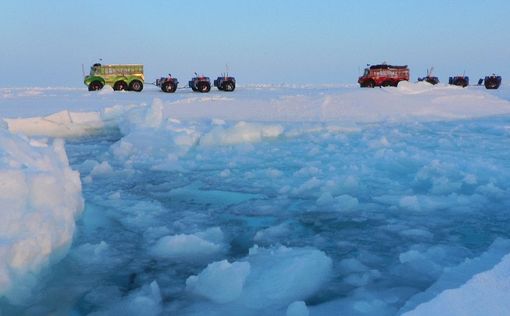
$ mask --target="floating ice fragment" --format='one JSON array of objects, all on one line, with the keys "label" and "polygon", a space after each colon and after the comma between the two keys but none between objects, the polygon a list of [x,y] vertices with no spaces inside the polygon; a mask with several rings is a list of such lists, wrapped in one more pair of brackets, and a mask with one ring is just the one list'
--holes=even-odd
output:
[{"label": "floating ice fragment", "polygon": [[181,234],[161,237],[151,249],[151,253],[156,257],[169,259],[177,261],[202,261],[219,254],[225,249],[225,245],[223,243],[223,234],[219,228],[193,234]]},{"label": "floating ice fragment", "polygon": [[275,138],[279,136],[283,133],[283,127],[279,125],[263,125],[254,123],[240,122],[229,128],[225,128],[221,126],[217,126],[207,134],[203,135],[200,141],[201,145],[209,146],[218,145],[233,145],[245,143],[259,142],[264,139],[269,138]]},{"label": "floating ice fragment", "polygon": [[339,207],[340,211],[352,211],[356,209],[358,207],[359,203],[358,199],[347,194],[344,194],[334,198]]},{"label": "floating ice fragment", "polygon": [[187,290],[199,295],[203,296],[217,303],[224,304],[232,301],[236,299],[241,295],[246,279],[250,272],[250,263],[246,262],[238,262],[230,263],[225,260],[209,264],[198,276],[190,276],[186,281],[186,286]]},{"label": "floating ice fragment", "polygon": [[162,301],[161,292],[158,284],[155,280],[149,284],[144,286],[125,297],[120,301],[110,306],[105,310],[89,314],[91,316],[118,316],[116,315],[135,316],[141,315],[154,316],[161,315],[162,311]]},{"label": "floating ice fragment", "polygon": [[309,316],[309,311],[304,301],[295,301],[289,305],[286,312],[286,316]]},{"label": "floating ice fragment", "polygon": [[283,238],[288,235],[289,235],[291,227],[290,223],[286,222],[278,225],[269,227],[259,231],[255,234],[254,241],[261,243],[265,243],[269,244],[279,242]]},{"label": "floating ice fragment", "polygon": [[420,211],[421,209],[420,205],[416,196],[405,196],[401,198],[399,202],[399,206],[402,208],[413,211]]},{"label": "floating ice fragment", "polygon": [[102,176],[107,175],[113,172],[113,170],[108,161],[104,161],[94,167],[93,168],[90,175],[93,177]]}]

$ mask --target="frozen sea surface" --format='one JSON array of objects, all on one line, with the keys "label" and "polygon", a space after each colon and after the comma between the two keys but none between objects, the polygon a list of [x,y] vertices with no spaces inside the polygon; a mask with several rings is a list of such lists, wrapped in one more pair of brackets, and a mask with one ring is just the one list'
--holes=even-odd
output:
[{"label": "frozen sea surface", "polygon": [[[248,120],[205,118],[179,112],[179,119],[167,118],[164,105],[156,102],[147,108],[134,108],[122,116],[117,125],[102,129],[99,133],[66,140],[65,147],[71,168],[80,172],[85,208],[77,221],[73,243],[66,257],[47,269],[41,276],[28,300],[17,304],[0,297],[0,311],[6,314],[48,315],[160,315],[395,315],[407,312],[411,315],[425,315],[433,309],[440,310],[443,290],[459,288],[456,297],[468,296],[477,291],[484,295],[483,283],[470,278],[496,266],[494,276],[505,275],[510,249],[510,185],[508,181],[510,174],[510,115],[444,120],[391,119],[332,122],[328,120],[269,119]],[[306,97],[320,97],[324,91],[317,91]]]}]

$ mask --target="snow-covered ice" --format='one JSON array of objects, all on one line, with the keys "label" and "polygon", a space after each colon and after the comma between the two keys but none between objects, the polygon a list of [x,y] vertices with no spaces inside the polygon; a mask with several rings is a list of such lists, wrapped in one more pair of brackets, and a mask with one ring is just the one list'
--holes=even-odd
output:
[{"label": "snow-covered ice", "polygon": [[212,92],[205,95],[179,90],[169,95],[149,86],[141,93],[117,93],[107,89],[97,93],[71,88],[0,88],[0,201],[0,314],[141,315],[398,315],[510,313],[507,296],[509,280],[510,166],[510,86],[491,92],[478,87],[458,87],[403,83],[397,88],[363,89],[346,86],[241,86],[233,93]]},{"label": "snow-covered ice", "polygon": [[9,133],[4,127],[0,127],[0,296],[4,296],[13,302],[24,302],[30,300],[31,291],[37,282],[40,272],[44,270],[52,263],[57,262],[65,256],[71,243],[75,229],[75,221],[83,208],[83,204],[79,174],[70,168],[62,139],[49,143],[37,142]]}]

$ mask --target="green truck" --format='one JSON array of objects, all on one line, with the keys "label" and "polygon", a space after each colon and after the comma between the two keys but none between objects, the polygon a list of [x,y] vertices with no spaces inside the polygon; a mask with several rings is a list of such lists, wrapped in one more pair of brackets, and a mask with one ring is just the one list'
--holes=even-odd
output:
[{"label": "green truck", "polygon": [[84,81],[85,85],[87,86],[89,91],[101,90],[105,85],[109,85],[113,87],[113,90],[118,91],[125,90],[139,92],[143,90],[144,75],[143,70],[143,65],[139,64],[129,64],[103,65],[97,63],[91,66],[89,75],[85,76]]}]

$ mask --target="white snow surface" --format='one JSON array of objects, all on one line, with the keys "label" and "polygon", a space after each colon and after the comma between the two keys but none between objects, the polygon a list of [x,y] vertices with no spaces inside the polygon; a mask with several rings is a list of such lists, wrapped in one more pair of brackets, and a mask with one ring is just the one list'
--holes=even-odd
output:
[{"label": "white snow surface", "polygon": [[[510,113],[510,102],[488,93],[478,87],[459,88],[454,86],[442,85],[433,86],[425,82],[415,83],[401,82],[397,88],[363,89],[345,87],[312,89],[307,86],[281,89],[269,86],[238,88],[235,93],[227,94],[215,91],[205,95],[183,92],[168,95],[154,89],[146,88],[143,93],[134,96],[129,93],[88,93],[80,89],[34,88],[0,88],[0,100],[4,105],[0,107],[0,116],[6,120],[11,131],[31,135],[62,136],[75,136],[91,133],[111,124],[131,108],[152,104],[152,111],[144,118],[146,126],[154,127],[167,118],[184,119],[217,119],[233,121],[284,122],[309,121],[366,122],[388,121],[463,119]],[[280,127],[274,126],[264,131],[237,125],[229,130],[215,130],[205,139],[206,144],[212,141],[236,142],[281,134]],[[20,103],[24,106],[11,106]],[[112,107],[112,101],[117,103]]]},{"label": "white snow surface", "polygon": [[148,85],[142,93],[114,92],[109,88],[97,93],[75,88],[0,88],[0,260],[0,314],[138,315],[178,314],[183,315],[394,315],[459,314],[478,315],[508,313],[509,258],[508,233],[510,198],[508,149],[510,136],[509,85],[492,92],[473,86],[466,88],[403,82],[397,88],[361,89],[350,86],[285,86],[263,85],[241,86],[233,93],[198,94],[180,90],[168,95]]}]

